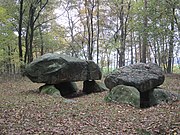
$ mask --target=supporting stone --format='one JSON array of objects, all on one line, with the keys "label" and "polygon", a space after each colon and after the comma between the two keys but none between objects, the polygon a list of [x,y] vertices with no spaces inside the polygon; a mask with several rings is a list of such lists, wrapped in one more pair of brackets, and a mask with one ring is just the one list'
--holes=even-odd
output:
[{"label": "supporting stone", "polygon": [[83,92],[87,94],[99,92],[106,91],[109,89],[104,85],[106,84],[99,82],[97,82],[93,80],[89,81],[91,80],[87,80],[83,82]]},{"label": "supporting stone", "polygon": [[88,81],[90,80],[87,80],[83,82],[83,91],[84,93],[89,94],[93,92],[94,92],[95,86],[95,81],[94,80]]},{"label": "supporting stone", "polygon": [[76,92],[77,92],[78,88],[77,89],[76,83],[72,82],[60,82],[62,83],[55,84],[55,86],[60,92],[62,96],[68,96]]},{"label": "supporting stone", "polygon": [[146,108],[150,107],[150,96],[151,96],[153,91],[152,90],[150,91],[140,92],[140,107],[142,108]]},{"label": "supporting stone", "polygon": [[61,97],[59,96],[61,95],[59,90],[58,89],[53,86],[55,85],[50,85],[46,84],[42,86],[39,88],[40,93],[42,94],[46,94],[57,97]]},{"label": "supporting stone", "polygon": [[140,94],[138,90],[134,87],[122,85],[117,85],[119,86],[114,87],[105,98],[106,103],[107,102],[122,103],[128,104],[133,106],[137,108],[140,108]]}]

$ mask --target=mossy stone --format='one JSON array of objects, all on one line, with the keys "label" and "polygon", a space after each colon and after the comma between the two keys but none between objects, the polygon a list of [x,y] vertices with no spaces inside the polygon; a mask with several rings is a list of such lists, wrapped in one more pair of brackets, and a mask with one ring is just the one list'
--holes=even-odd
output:
[{"label": "mossy stone", "polygon": [[108,102],[123,103],[125,103],[131,105],[135,107],[140,108],[140,95],[139,91],[135,88],[130,86],[121,85],[117,85],[119,86],[114,87],[105,98],[105,101]]},{"label": "mossy stone", "polygon": [[41,94],[46,94],[54,96],[60,96],[61,95],[59,90],[54,87],[56,86],[52,85],[44,85],[39,88]]},{"label": "mossy stone", "polygon": [[176,101],[179,101],[180,99],[180,94],[165,90],[161,88],[155,88],[153,92],[152,94],[151,92],[150,99],[150,104],[151,106],[159,104],[164,102],[169,103]]}]

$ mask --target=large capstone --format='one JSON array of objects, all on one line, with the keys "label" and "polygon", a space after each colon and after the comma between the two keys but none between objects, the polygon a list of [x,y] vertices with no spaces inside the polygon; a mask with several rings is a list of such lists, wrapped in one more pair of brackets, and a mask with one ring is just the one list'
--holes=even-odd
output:
[{"label": "large capstone", "polygon": [[140,64],[136,64],[122,67],[115,71],[109,74],[105,79],[105,84],[107,87],[107,88],[111,89],[118,85],[122,85],[131,86],[135,87],[140,93],[140,107],[143,108],[149,107],[151,106],[150,103],[151,99],[150,96],[152,95],[153,91],[153,89],[160,85],[164,82],[165,77],[162,70],[157,64],[150,63],[144,64],[146,63],[138,63]]},{"label": "large capstone", "polygon": [[100,69],[97,64],[96,64],[92,61],[87,61],[72,57],[69,56],[56,53],[49,53],[44,55],[43,55],[32,62],[26,66],[24,74],[28,77],[31,81],[39,83],[54,84],[58,84],[62,82],[85,81],[88,80],[97,80],[101,79],[101,74],[102,76]]},{"label": "large capstone", "polygon": [[140,64],[136,64],[122,67],[115,71],[109,74],[105,79],[105,84],[107,87],[107,88],[111,89],[116,86],[119,85],[123,85],[132,86],[136,88],[141,92],[145,92],[151,90],[156,87],[160,85],[164,82],[165,77],[162,70],[157,64],[151,63],[146,63],[148,64],[142,63],[138,63]]}]

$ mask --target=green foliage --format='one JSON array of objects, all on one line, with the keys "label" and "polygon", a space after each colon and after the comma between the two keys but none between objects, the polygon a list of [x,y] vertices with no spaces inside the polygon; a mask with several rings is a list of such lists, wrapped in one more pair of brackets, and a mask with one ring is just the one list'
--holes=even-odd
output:
[{"label": "green foliage", "polygon": [[[0,26],[1,24],[0,31],[0,57],[1,69],[3,70],[7,68],[6,65],[14,65],[14,63],[17,68],[21,65],[25,65],[21,62],[23,61],[19,62],[19,54],[18,41],[18,37],[17,33],[19,25],[19,11],[20,1],[8,0],[3,0],[0,4]],[[39,16],[38,21],[34,22],[34,33],[33,50],[32,50],[34,54],[38,55],[41,53],[37,53],[41,50],[42,43],[39,34],[39,29],[37,28],[41,27],[43,34],[43,38],[46,52],[57,50],[62,43],[61,41],[56,39],[57,35],[60,37],[57,33],[55,36],[51,29],[51,32],[46,32],[50,30],[49,27],[49,22],[52,22],[55,17],[55,16],[52,15],[54,11],[54,9],[58,6],[57,2],[60,3],[60,2],[56,0],[50,1],[46,9],[45,7],[42,12],[38,15],[38,11],[39,11],[42,5],[38,5],[35,0],[27,1],[24,0],[23,9],[23,14],[22,35],[22,42],[23,60],[26,51],[25,40],[26,32],[30,17],[29,16],[30,6],[32,6],[36,9],[34,15],[34,19]],[[27,43],[29,44],[30,33],[30,29],[29,31]],[[40,3],[38,4],[42,4],[46,1],[44,0]],[[51,25],[55,29],[53,30],[57,30],[59,29]],[[57,32],[63,33],[64,32],[60,31]],[[29,47],[26,49],[29,50]],[[47,21],[50,20],[52,21]]]},{"label": "green foliage", "polygon": [[18,56],[17,45],[17,37],[14,32],[13,30],[14,30],[12,22],[10,21],[12,18],[13,17],[7,14],[9,14],[8,11],[5,6],[0,6],[0,25],[1,23],[0,32],[0,65],[0,71],[10,72],[9,71],[13,69],[11,69],[13,65],[17,65],[18,67],[18,60],[19,60],[17,56]]},{"label": "green foliage", "polygon": [[6,13],[6,9],[0,6],[0,21],[1,23],[6,21],[7,17]]},{"label": "green foliage", "polygon": [[109,71],[107,67],[104,67],[102,70],[103,75],[105,76],[114,70],[113,68],[109,68]]},{"label": "green foliage", "polygon": [[179,65],[173,67],[173,73],[175,73],[180,74],[180,65],[178,66]]},{"label": "green foliage", "polygon": [[[122,5],[122,0],[113,0],[107,1],[100,2],[100,12],[99,21],[100,25],[99,42],[99,51],[96,47],[97,43],[97,18],[98,4],[94,3],[93,19],[92,26],[93,32],[91,33],[93,49],[90,50],[93,51],[93,57],[98,52],[103,56],[99,55],[99,61],[103,61],[102,68],[108,66],[107,57],[112,63],[112,59],[120,59],[116,49],[122,48],[121,37],[121,28],[126,26],[121,24],[120,19],[117,19],[123,14],[125,23],[125,16],[129,13],[127,20],[127,37],[125,43],[125,54],[129,53],[129,46],[132,44],[133,51],[137,48],[142,44],[142,39],[144,32],[148,32],[148,51],[150,49],[151,57],[159,59],[160,65],[166,64],[168,60],[169,41],[172,35],[173,37],[175,46],[178,45],[179,33],[179,28],[178,30],[180,19],[179,8],[180,4],[179,0],[173,0],[169,1],[161,0],[150,0],[147,4],[148,7],[146,13],[144,9],[144,1],[131,1],[130,7],[130,11],[128,11],[128,4],[129,0],[124,0]],[[37,20],[34,25],[33,52],[33,56],[39,56],[43,45],[44,53],[58,51],[69,54],[73,54],[75,53],[82,58],[87,58],[88,50],[88,34],[86,12],[87,8],[83,2],[79,1],[51,0],[41,12]],[[11,0],[2,0],[0,4],[0,61],[2,69],[7,68],[1,63],[6,63],[9,58],[12,64],[16,63],[18,67],[20,65],[18,56],[17,33],[18,26],[19,20],[19,1]],[[28,1],[24,0],[23,11],[23,28],[22,41],[23,55],[25,55],[26,48],[25,43],[25,37],[29,20],[29,11],[31,4],[36,8],[34,18],[36,18],[41,5],[36,4],[37,0],[30,0]],[[54,11],[58,8],[63,9],[62,14],[59,18],[60,22],[64,22],[67,24],[58,24],[55,19],[57,17]],[[148,19],[148,24],[147,28],[144,27],[143,20],[146,15]],[[175,24],[175,30],[171,31],[170,27],[173,20]],[[137,49],[137,62],[140,58],[140,50]],[[110,71],[112,70],[103,69],[104,74]],[[117,54],[117,57],[112,58],[112,53]],[[174,72],[179,73],[178,68],[174,68]],[[115,43],[115,35],[116,31],[118,38]],[[134,36],[131,40],[130,33]],[[45,0],[41,0],[41,4],[45,2]],[[176,13],[171,12],[174,8]],[[117,67],[114,63],[114,68]],[[91,5],[92,1],[88,3]],[[69,12],[69,18],[67,15]]]}]

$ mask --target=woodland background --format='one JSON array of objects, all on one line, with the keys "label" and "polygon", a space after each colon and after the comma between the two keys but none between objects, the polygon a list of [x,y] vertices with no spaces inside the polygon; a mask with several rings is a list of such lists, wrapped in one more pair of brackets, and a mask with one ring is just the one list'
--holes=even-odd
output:
[{"label": "woodland background", "polygon": [[[19,75],[27,64],[37,57],[49,52],[58,52],[83,59],[94,60],[100,67],[105,74],[121,66],[141,62],[154,62],[161,66],[166,73],[180,73],[180,0],[0,0],[0,103],[0,134],[4,135],[15,134],[35,134],[39,135],[46,134],[51,134],[55,135],[64,134],[119,134],[128,135],[132,134],[137,135],[178,135],[180,126],[179,105],[180,101],[169,103],[165,103],[145,109],[138,109],[126,104],[121,104],[105,103],[104,98],[109,92],[95,93],[71,99],[66,99],[62,97],[55,98],[46,94],[40,94],[38,89],[42,84],[33,83],[28,79]],[[180,74],[165,74],[165,81],[161,87],[171,92],[180,93]],[[82,91],[82,84],[79,82],[78,88]]]},{"label": "woodland background", "polygon": [[10,74],[19,73],[27,63],[39,56],[49,52],[57,52],[66,54],[88,60],[94,60],[100,67],[105,74],[112,70],[122,66],[139,62],[152,62],[156,63],[163,68],[165,72],[170,73],[175,72],[179,72],[180,66],[180,0],[0,0],[0,70],[1,74],[6,73]]}]

